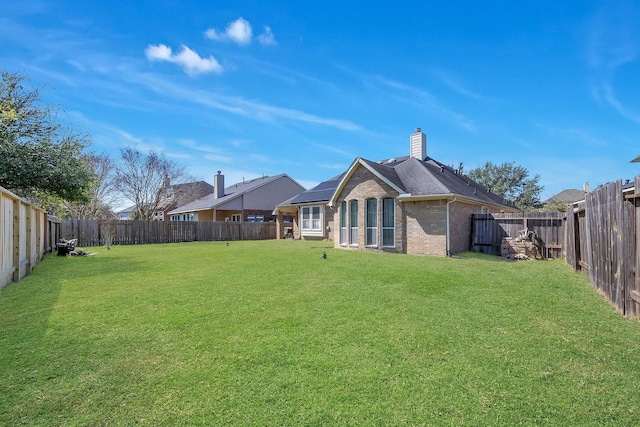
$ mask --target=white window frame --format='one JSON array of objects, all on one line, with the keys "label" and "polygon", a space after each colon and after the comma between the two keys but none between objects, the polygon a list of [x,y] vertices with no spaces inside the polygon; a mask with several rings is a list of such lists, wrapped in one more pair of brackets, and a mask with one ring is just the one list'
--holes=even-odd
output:
[{"label": "white window frame", "polygon": [[173,221],[197,221],[198,217],[196,213],[190,212],[192,213],[178,214],[171,215],[170,220]]},{"label": "white window frame", "polygon": [[[349,200],[349,245],[357,246],[359,242],[358,233],[358,212],[359,208],[357,199]],[[355,207],[355,216],[354,213],[354,205]]]},{"label": "white window frame", "polygon": [[241,214],[232,214],[231,217],[231,222],[241,222]]},{"label": "white window frame", "polygon": [[348,218],[347,211],[347,202],[342,200],[340,208],[340,245],[348,245],[347,218]]},{"label": "white window frame", "polygon": [[[392,198],[383,198],[381,204],[382,220],[381,247],[396,247],[395,225],[396,211],[395,200]],[[390,202],[393,209],[392,226],[386,225],[385,227],[385,202]],[[390,231],[392,232],[392,238],[390,243],[387,238],[385,240],[385,235]]]},{"label": "white window frame", "polygon": [[[373,198],[365,199],[365,246],[377,246],[377,228],[378,216],[377,199]],[[374,206],[370,206],[371,203]]]},{"label": "white window frame", "polygon": [[307,206],[301,206],[299,212],[300,227],[302,236],[324,236],[324,205],[309,205]]}]

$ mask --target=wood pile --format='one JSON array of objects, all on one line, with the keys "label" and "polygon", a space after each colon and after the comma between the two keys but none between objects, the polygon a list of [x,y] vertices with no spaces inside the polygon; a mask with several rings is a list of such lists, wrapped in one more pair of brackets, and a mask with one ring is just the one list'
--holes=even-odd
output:
[{"label": "wood pile", "polygon": [[540,254],[537,246],[529,240],[518,237],[516,238],[506,237],[502,239],[501,250],[501,257],[506,259],[513,260],[519,259],[524,260],[539,258]]}]

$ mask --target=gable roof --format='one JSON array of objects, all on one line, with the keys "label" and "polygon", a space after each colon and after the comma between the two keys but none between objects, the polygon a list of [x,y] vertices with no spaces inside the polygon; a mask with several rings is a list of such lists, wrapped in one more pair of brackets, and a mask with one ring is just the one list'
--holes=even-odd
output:
[{"label": "gable roof", "polygon": [[214,187],[205,181],[195,181],[195,182],[172,184],[167,187],[165,187],[160,191],[166,191],[171,188],[173,197],[163,199],[158,207],[161,210],[171,209],[172,206],[177,206],[194,201],[213,193]]},{"label": "gable roof", "polygon": [[429,157],[422,160],[407,156],[374,162],[363,158],[356,158],[347,171],[322,183],[315,187],[302,193],[282,204],[291,205],[306,203],[326,203],[330,206],[334,204],[341,190],[358,167],[364,167],[377,177],[399,193],[401,199],[438,198],[451,198],[456,197],[463,198],[480,203],[514,209],[513,203],[504,199],[501,195],[493,193],[465,175]]},{"label": "gable roof", "polygon": [[198,211],[213,209],[267,184],[268,184],[281,178],[286,177],[296,182],[285,173],[274,176],[265,176],[241,182],[225,187],[224,196],[216,199],[213,193],[185,205],[179,207],[169,212],[169,214],[173,214]]},{"label": "gable roof", "polygon": [[566,189],[552,196],[543,203],[549,203],[555,201],[555,202],[572,203],[585,199],[585,194],[583,190],[573,189]]}]

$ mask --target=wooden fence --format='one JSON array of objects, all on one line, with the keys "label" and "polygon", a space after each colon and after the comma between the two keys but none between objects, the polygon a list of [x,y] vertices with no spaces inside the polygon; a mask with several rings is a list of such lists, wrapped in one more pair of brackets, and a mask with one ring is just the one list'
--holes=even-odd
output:
[{"label": "wooden fence", "polygon": [[70,219],[64,219],[62,223],[61,232],[64,239],[78,239],[78,246],[85,247],[104,245],[170,243],[198,241],[255,240],[276,239],[276,223],[270,222],[245,222],[241,223],[229,222],[171,221],[139,220],[111,220],[105,221]]},{"label": "wooden fence", "polygon": [[33,269],[41,260],[44,254],[54,250],[60,235],[60,220],[47,215],[46,211],[33,205],[0,186],[0,288],[4,287],[14,281],[18,281],[23,277],[31,273]]},{"label": "wooden fence", "polygon": [[592,285],[602,293],[622,315],[640,318],[640,274],[636,274],[640,266],[640,193],[640,177],[636,177],[634,187],[625,191],[620,181],[610,183],[595,190],[587,195],[584,202],[573,206],[567,217],[566,260],[573,268],[587,273]]},{"label": "wooden fence", "polygon": [[543,212],[539,213],[512,213],[474,214],[471,219],[472,227],[470,250],[476,252],[482,252],[500,255],[500,247],[504,237],[518,237],[520,232],[526,229],[535,233],[536,239],[543,252],[543,256],[553,258],[559,258],[563,256],[563,247],[565,236],[565,213],[559,212]]}]

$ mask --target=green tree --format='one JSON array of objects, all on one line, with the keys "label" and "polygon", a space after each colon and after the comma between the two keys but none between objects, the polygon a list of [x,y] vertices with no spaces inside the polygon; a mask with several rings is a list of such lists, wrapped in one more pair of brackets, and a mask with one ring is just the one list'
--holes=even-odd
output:
[{"label": "green tree", "polygon": [[568,203],[566,202],[558,201],[554,199],[552,199],[543,205],[540,209],[540,211],[547,212],[566,212],[567,210]]},{"label": "green tree", "polygon": [[20,74],[3,71],[1,75],[0,88],[0,185],[20,195],[37,203],[57,198],[69,201],[88,201],[92,175],[83,158],[83,152],[90,143],[90,137],[61,124],[57,117],[57,110],[41,101],[39,89],[26,88],[27,78]]},{"label": "green tree", "polygon": [[514,202],[516,206],[524,211],[531,211],[541,207],[540,196],[544,186],[539,185],[540,176],[536,174],[533,178],[529,178],[529,173],[527,169],[512,162],[505,162],[500,165],[496,165],[488,161],[483,167],[473,169],[467,174],[470,178],[494,192]]}]

